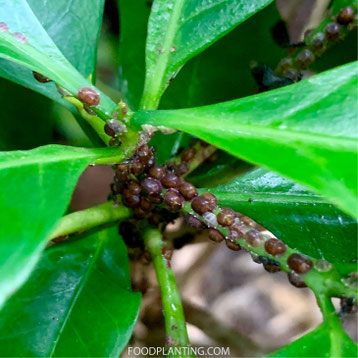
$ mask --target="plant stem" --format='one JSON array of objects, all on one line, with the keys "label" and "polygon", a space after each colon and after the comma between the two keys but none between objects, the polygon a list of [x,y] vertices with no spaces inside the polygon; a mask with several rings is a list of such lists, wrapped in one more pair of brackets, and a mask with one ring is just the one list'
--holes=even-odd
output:
[{"label": "plant stem", "polygon": [[[358,298],[358,294],[356,288],[352,286],[346,285],[342,282],[342,277],[332,263],[327,271],[319,271],[317,267],[315,266],[307,273],[300,275],[302,279],[307,285],[309,287],[316,292],[332,297],[340,297],[342,296]],[[279,256],[272,256],[267,253],[264,246],[254,247],[248,244],[243,237],[235,240],[239,245],[258,257],[266,257],[271,260],[273,260],[280,264],[281,270],[290,274],[291,270],[287,262],[289,256],[294,253],[300,253],[298,250],[291,248],[286,245],[286,252]],[[195,216],[204,222],[203,217],[195,213],[190,206],[190,202],[186,202],[182,210],[183,213],[188,213]],[[215,228],[221,232],[226,239],[230,237],[229,229],[216,224]],[[312,257],[310,257],[314,265],[318,260]],[[220,210],[218,206],[214,213],[217,215]],[[200,189],[199,194],[205,191]],[[246,229],[252,229],[248,225]]]},{"label": "plant stem", "polygon": [[317,302],[320,308],[325,322],[329,327],[329,333],[331,337],[331,343],[330,356],[333,357],[338,358],[342,356],[341,345],[342,331],[344,335],[344,333],[342,329],[340,321],[337,313],[336,312],[330,297],[323,294],[316,294]]},{"label": "plant stem", "polygon": [[157,279],[160,287],[167,339],[167,347],[175,349],[175,347],[180,348],[180,354],[170,354],[170,350],[168,357],[190,357],[187,351],[189,346],[189,342],[183,310],[180,297],[173,272],[170,266],[170,264],[162,254],[163,244],[161,234],[157,229],[147,229],[144,235],[145,244],[152,257]]},{"label": "plant stem", "polygon": [[116,203],[110,201],[88,209],[75,212],[67,215],[62,218],[53,232],[51,236],[51,239],[87,230],[97,226],[127,218],[131,213],[130,209]]},{"label": "plant stem", "polygon": [[[188,171],[183,175],[186,176],[192,172],[197,168],[214,153],[217,151],[217,148],[211,145],[204,146],[199,141],[192,146],[196,151],[196,153],[194,157],[188,164]],[[177,155],[172,161],[177,164],[180,164],[181,160],[181,155]]]}]

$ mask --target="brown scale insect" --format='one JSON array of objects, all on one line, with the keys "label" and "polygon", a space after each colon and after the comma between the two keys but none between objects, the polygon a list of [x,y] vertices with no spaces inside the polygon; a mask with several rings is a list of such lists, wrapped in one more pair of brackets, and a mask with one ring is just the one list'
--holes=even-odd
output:
[{"label": "brown scale insect", "polygon": [[228,208],[223,208],[217,215],[217,219],[219,224],[223,226],[230,226],[235,223],[236,214],[232,209]]},{"label": "brown scale insect", "polygon": [[150,168],[148,173],[149,175],[150,176],[156,179],[160,179],[159,180],[165,175],[166,171],[164,167],[160,167],[160,166],[155,165]]},{"label": "brown scale insect", "polygon": [[42,83],[46,83],[51,82],[51,80],[37,72],[33,71],[33,76],[38,82]]},{"label": "brown scale insect", "polygon": [[211,205],[213,208],[214,209],[210,211],[212,211],[216,208],[217,204],[217,200],[215,196],[212,194],[208,192],[207,193],[203,193],[201,196],[207,200],[208,200]]},{"label": "brown scale insect", "polygon": [[296,59],[297,67],[298,65],[299,69],[306,69],[314,62],[315,58],[314,54],[309,50],[307,49],[303,49],[298,55]]},{"label": "brown scale insect", "polygon": [[223,234],[218,230],[214,228],[210,228],[209,231],[209,237],[212,241],[216,242],[220,242],[224,240],[225,238]]},{"label": "brown scale insect", "polygon": [[205,226],[202,221],[197,218],[193,215],[191,214],[189,214],[185,216],[186,222],[192,227],[196,229],[203,229]]},{"label": "brown scale insect", "polygon": [[179,177],[173,173],[171,172],[169,172],[165,174],[161,180],[162,185],[166,188],[178,188],[181,183],[181,181]]},{"label": "brown scale insect", "polygon": [[191,200],[198,195],[196,187],[190,183],[186,182],[184,182],[180,185],[179,190],[180,192],[183,197],[187,200]]},{"label": "brown scale insect", "polygon": [[280,73],[285,73],[290,69],[292,68],[293,64],[292,58],[288,57],[281,59],[278,65],[278,69]]},{"label": "brown scale insect", "polygon": [[256,228],[258,225],[254,220],[246,216],[242,216],[241,218],[240,216],[240,219],[244,224],[253,228]]},{"label": "brown scale insect", "polygon": [[[205,195],[203,194],[194,198],[191,203],[191,206],[194,211],[200,215],[202,215],[206,212],[211,212],[215,210],[216,206],[216,198],[211,194],[207,193],[205,194],[209,194],[209,195]],[[210,194],[213,198],[209,196]]]},{"label": "brown scale insect", "polygon": [[264,244],[264,239],[260,233],[260,232],[254,229],[252,229],[246,233],[244,237],[246,242],[251,246],[254,247],[258,247]]},{"label": "brown scale insect", "polygon": [[160,195],[162,192],[162,186],[161,182],[157,179],[150,177],[148,177],[144,179],[141,184],[142,189],[149,195]]},{"label": "brown scale insect", "polygon": [[3,33],[9,32],[9,28],[8,27],[6,24],[7,23],[1,22],[0,23],[0,32],[5,32]]},{"label": "brown scale insect", "polygon": [[326,37],[328,40],[333,41],[337,39],[339,37],[340,33],[340,25],[335,22],[330,22],[332,23],[327,24],[324,30]]},{"label": "brown scale insect", "polygon": [[320,32],[321,33],[316,34],[313,38],[311,43],[312,47],[316,50],[322,49],[324,47],[325,41],[325,37],[324,33]]},{"label": "brown scale insect", "polygon": [[181,196],[182,195],[175,190],[171,189],[167,191],[164,196],[164,202],[167,208],[172,211],[178,211],[182,209],[184,202],[184,198]]},{"label": "brown scale insect", "polygon": [[148,199],[154,204],[159,204],[163,202],[163,199],[161,195],[150,195]]},{"label": "brown scale insect", "polygon": [[89,105],[90,106],[97,106],[100,102],[100,95],[93,89],[89,87],[82,87],[78,92],[78,98],[84,103]]},{"label": "brown scale insect", "polygon": [[301,73],[294,69],[290,69],[290,70],[286,72],[285,77],[288,77],[286,78],[293,80],[291,81],[296,82],[300,80],[302,75],[301,74]]},{"label": "brown scale insect", "polygon": [[313,262],[308,258],[296,253],[289,255],[287,262],[288,266],[294,271],[299,274],[304,274],[308,272],[312,269],[313,265]]},{"label": "brown scale insect", "polygon": [[181,163],[175,167],[175,173],[180,176],[184,175],[186,173],[189,171],[189,167],[187,163],[183,162]]},{"label": "brown scale insect", "polygon": [[195,156],[196,154],[196,149],[194,148],[190,148],[188,149],[187,149],[182,153],[181,158],[182,161],[187,162],[191,161]]},{"label": "brown scale insect", "polygon": [[275,263],[264,263],[263,266],[266,271],[270,273],[275,273],[281,271],[279,263],[278,265]]},{"label": "brown scale insect", "polygon": [[290,272],[288,275],[288,279],[290,283],[294,286],[298,288],[303,288],[307,287],[307,286],[300,276],[294,272]]},{"label": "brown scale insect", "polygon": [[138,158],[134,158],[132,162],[131,169],[131,170],[134,175],[138,175],[144,172],[145,168],[145,167],[141,161],[140,162]]},{"label": "brown scale insect", "polygon": [[18,41],[25,44],[25,43],[29,42],[28,41],[27,37],[23,34],[19,32],[15,32],[13,35],[14,38]]},{"label": "brown scale insect", "polygon": [[264,245],[266,252],[273,256],[278,256],[284,254],[286,251],[286,245],[280,240],[274,238],[270,238],[272,239],[267,240]]},{"label": "brown scale insect", "polygon": [[137,153],[136,153],[139,160],[141,162],[144,164],[145,164],[150,160],[152,156],[152,152],[148,145],[146,143],[138,148]]},{"label": "brown scale insect", "polygon": [[141,197],[140,206],[144,211],[149,212],[152,210],[153,206],[152,202],[147,198],[143,197]]},{"label": "brown scale insect", "polygon": [[226,246],[230,249],[234,251],[238,251],[242,249],[242,247],[237,243],[228,239],[226,241],[225,239]]},{"label": "brown scale insect", "polygon": [[128,189],[132,194],[139,195],[141,193],[142,189],[141,185],[137,182],[132,180],[128,183]]},{"label": "brown scale insect", "polygon": [[104,129],[105,133],[109,136],[114,137],[116,133],[108,124],[105,124]]},{"label": "brown scale insect", "polygon": [[157,226],[161,221],[161,215],[159,213],[155,212],[156,213],[151,213],[153,214],[149,216],[148,220],[151,225]]},{"label": "brown scale insect", "polygon": [[108,119],[104,128],[105,132],[110,136],[114,137],[117,133],[125,132],[126,130],[126,128],[124,124],[118,120],[114,119],[110,119],[109,121]]},{"label": "brown scale insect", "polygon": [[341,9],[338,14],[337,17],[336,21],[340,24],[342,25],[346,25],[355,20],[355,13],[354,9],[350,6],[348,6]]},{"label": "brown scale insect", "polygon": [[139,206],[140,207],[134,207],[133,209],[133,213],[135,217],[140,218],[141,218],[141,219],[145,217],[147,213]]},{"label": "brown scale insect", "polygon": [[162,256],[168,261],[170,261],[173,255],[173,250],[171,250],[165,247],[163,247],[162,250]]},{"label": "brown scale insect", "polygon": [[132,193],[127,189],[126,188],[123,192],[123,194],[124,204],[128,207],[132,208],[137,207],[140,205],[140,197],[137,195],[135,195]]},{"label": "brown scale insect", "polygon": [[240,224],[235,223],[229,227],[230,233],[230,238],[234,240],[238,239],[239,238],[244,238],[244,237],[248,230],[244,225],[240,225]]}]

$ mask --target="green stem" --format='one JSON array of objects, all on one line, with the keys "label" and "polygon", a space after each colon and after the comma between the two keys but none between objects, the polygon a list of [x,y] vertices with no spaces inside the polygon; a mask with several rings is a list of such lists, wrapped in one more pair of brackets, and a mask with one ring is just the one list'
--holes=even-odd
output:
[{"label": "green stem", "polygon": [[[342,296],[358,298],[358,294],[356,288],[352,286],[345,285],[342,280],[342,276],[332,263],[329,270],[325,271],[320,270],[316,267],[317,259],[310,257],[315,266],[306,274],[300,275],[302,279],[306,284],[309,287],[316,292],[332,297],[340,297]],[[264,246],[254,247],[249,245],[244,238],[240,238],[235,241],[237,243],[248,251],[256,255],[266,257],[279,263],[281,270],[289,273],[291,270],[287,262],[289,256],[294,253],[300,253],[295,249],[291,248],[286,245],[287,248],[285,253],[280,256],[272,256],[266,252]],[[191,214],[204,221],[203,217],[195,213],[192,209],[189,202],[186,202],[183,207],[182,211]],[[217,224],[216,229],[220,231],[226,238],[229,237],[229,229],[221,226]],[[218,206],[214,213],[217,215],[221,209]],[[251,229],[248,225],[246,229]],[[201,190],[199,193],[203,192],[205,190]]]},{"label": "green stem", "polygon": [[330,356],[336,358],[342,357],[341,344],[342,332],[343,332],[339,318],[336,312],[330,297],[323,294],[316,294],[317,302],[321,310],[325,323],[329,326],[329,330],[331,338],[330,341],[331,343]]},{"label": "green stem", "polygon": [[62,218],[53,232],[51,236],[51,239],[61,236],[63,236],[87,230],[103,224],[125,219],[131,215],[131,211],[127,208],[112,201],[87,209],[75,212],[67,215]]},{"label": "green stem", "polygon": [[72,104],[76,107],[82,118],[84,118],[95,131],[104,143],[108,146],[110,141],[111,137],[107,135],[104,131],[104,127],[105,123],[104,120],[99,117],[95,115],[91,115],[84,110],[83,103],[76,98],[74,97],[69,96],[65,96],[64,99]]},{"label": "green stem", "polygon": [[[169,351],[168,357],[188,357],[192,356],[188,352],[189,342],[183,310],[180,297],[173,272],[170,266],[170,264],[162,254],[163,244],[161,234],[157,229],[147,229],[144,235],[145,244],[152,257],[157,278],[160,287],[167,339],[167,344]],[[177,351],[171,352],[176,348],[181,348],[178,353]]]},{"label": "green stem", "polygon": [[[218,148],[215,147],[211,145],[207,145],[205,148],[199,141],[192,146],[196,151],[196,153],[193,159],[189,161],[188,166],[188,171],[183,175],[185,176],[189,175],[192,172],[197,168],[214,153]],[[175,164],[180,164],[181,160],[181,154],[177,156],[172,160]]]}]

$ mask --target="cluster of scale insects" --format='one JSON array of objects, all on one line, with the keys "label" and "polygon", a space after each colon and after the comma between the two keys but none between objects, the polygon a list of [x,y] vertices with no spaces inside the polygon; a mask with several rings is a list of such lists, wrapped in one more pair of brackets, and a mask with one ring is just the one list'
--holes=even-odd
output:
[{"label": "cluster of scale insects", "polygon": [[[249,246],[256,248],[263,246],[266,252],[273,257],[279,257],[286,252],[286,245],[280,240],[276,238],[271,238],[261,232],[257,223],[251,219],[229,208],[219,208],[216,197],[210,192],[199,195],[196,187],[182,177],[191,162],[195,157],[197,150],[193,147],[182,152],[179,164],[169,163],[161,166],[157,165],[154,156],[154,149],[143,143],[137,150],[133,157],[122,163],[115,166],[114,182],[111,186],[111,193],[109,199],[116,201],[119,196],[123,204],[133,210],[133,217],[119,224],[119,232],[129,248],[138,249],[136,259],[142,255],[147,258],[140,233],[146,225],[158,226],[163,232],[167,224],[182,216],[191,227],[197,230],[207,230],[209,238],[215,242],[225,241],[228,248],[235,251],[239,251],[243,248],[237,243],[237,239],[244,239]],[[307,287],[299,275],[309,272],[313,266],[311,259],[300,254],[294,253],[288,257],[287,263],[292,271],[288,275],[289,280],[295,287]],[[268,272],[275,272],[280,271],[280,263],[265,256],[253,255],[254,261],[262,264]],[[219,229],[220,227],[228,230],[229,234],[225,237]],[[190,204],[190,210],[184,208],[186,203]],[[165,256],[168,257],[168,252],[165,248]],[[201,143],[204,147],[207,143]]]},{"label": "cluster of scale insects", "polygon": [[[193,146],[182,153],[180,163],[169,163],[162,166],[157,165],[154,156],[154,149],[146,144],[141,144],[132,158],[114,167],[115,171],[114,182],[111,186],[111,193],[109,198],[115,202],[120,195],[124,205],[132,209],[133,217],[119,224],[119,232],[129,248],[139,248],[142,255],[148,259],[140,233],[141,229],[148,225],[159,226],[163,232],[167,225],[182,215],[190,226],[197,230],[207,230],[209,238],[215,242],[225,241],[228,248],[235,251],[239,251],[243,248],[237,243],[237,239],[244,239],[248,246],[255,248],[263,246],[269,256],[278,257],[284,254],[288,248],[280,239],[268,237],[260,231],[260,226],[251,219],[229,208],[218,208],[216,197],[211,193],[204,193],[199,195],[195,186],[184,180],[182,176],[188,172],[190,162],[196,157],[196,150]],[[341,32],[341,26],[350,26],[355,19],[355,13],[352,7],[348,6],[340,10],[334,21],[326,25],[323,33],[316,34],[309,45],[298,53],[295,59],[285,58],[278,64],[277,73],[284,77],[279,77],[268,66],[255,64],[252,68],[252,72],[262,91],[284,86],[299,81],[302,77],[302,71],[307,69],[325,50],[328,42],[336,41],[339,37]],[[287,260],[287,264],[291,271],[288,275],[289,280],[295,287],[307,287],[300,275],[308,273],[314,265],[311,259],[298,253],[292,253]],[[100,94],[90,87],[81,87],[77,94],[77,98],[82,102],[87,113],[96,115],[91,108],[98,106],[100,102]],[[104,132],[111,137],[109,144],[114,145],[118,144],[118,135],[126,131],[125,125],[116,119],[118,113],[104,125]],[[280,263],[265,256],[260,256],[252,254],[253,260],[262,264],[267,271],[272,273],[280,271]],[[48,78],[34,71],[34,78],[42,83],[51,82]],[[351,299],[346,299],[346,303],[342,302],[342,311],[351,309],[354,304]],[[12,35],[21,43],[28,43],[26,36],[17,32]],[[171,252],[163,248],[163,255],[170,265]],[[9,32],[7,25],[0,21],[0,32]],[[183,210],[185,203],[190,203],[191,213],[187,213]],[[70,94],[58,87],[59,93],[65,97]],[[226,228],[229,234],[225,237],[219,228]],[[127,112],[125,105],[121,110],[124,116]],[[202,147],[207,143],[201,142]]]},{"label": "cluster of scale insects", "polygon": [[270,90],[288,85],[300,81],[304,75],[304,71],[308,70],[310,66],[314,63],[316,59],[322,56],[329,46],[345,35],[341,28],[344,27],[349,31],[354,28],[353,22],[355,21],[355,11],[350,5],[340,10],[336,17],[333,18],[334,21],[330,22],[325,26],[324,31],[316,34],[307,42],[305,41],[301,43],[290,45],[293,49],[297,47],[304,47],[297,55],[283,58],[278,65],[275,73],[271,68],[264,64],[259,64],[254,61],[251,65],[251,71],[253,76],[258,84],[260,92]]}]

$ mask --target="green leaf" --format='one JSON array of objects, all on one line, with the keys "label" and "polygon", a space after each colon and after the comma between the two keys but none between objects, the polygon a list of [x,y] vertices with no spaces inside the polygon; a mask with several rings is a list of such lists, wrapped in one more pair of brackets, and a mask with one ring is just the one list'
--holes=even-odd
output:
[{"label": "green leaf", "polygon": [[220,0],[204,1],[174,0],[154,0],[148,26],[148,33],[146,47],[146,77],[142,107],[148,109],[154,109],[158,106],[159,100],[170,80],[185,62],[199,53],[258,11],[269,4],[273,0],[257,0],[253,1],[243,0],[232,0],[224,1]]},{"label": "green leaf", "polygon": [[193,137],[181,132],[178,132],[166,135],[158,131],[151,140],[150,145],[154,146],[156,150],[155,156],[158,163],[163,164],[171,159],[176,155],[177,155],[179,150],[189,147],[190,143],[193,139]]},{"label": "green leaf", "polygon": [[0,98],[5,99],[1,103],[1,113],[2,115],[0,137],[0,150],[30,149],[53,141],[53,132],[54,122],[52,116],[48,116],[51,111],[51,101],[37,93],[4,79],[0,78]]},{"label": "green leaf", "polygon": [[0,225],[1,229],[0,250],[0,308],[4,302],[26,279],[36,263],[56,223],[64,213],[70,200],[72,192],[81,173],[91,163],[105,162],[110,163],[120,152],[117,148],[87,149],[54,145],[50,145],[27,151],[0,152],[0,184],[2,188],[7,188],[0,191]]},{"label": "green leaf", "polygon": [[206,105],[235,99],[251,95],[255,92],[257,85],[250,71],[250,62],[254,60],[267,65],[274,69],[282,58],[286,56],[287,50],[278,46],[271,35],[272,27],[281,20],[274,2],[241,24],[228,34],[213,44],[203,52],[186,63],[164,94],[159,105],[161,109],[185,108]]},{"label": "green leaf", "polygon": [[140,111],[135,114],[136,124],[147,124],[157,126],[164,126],[184,131],[194,135],[234,155],[254,163],[265,166],[305,185],[328,199],[351,215],[358,216],[357,207],[357,161],[357,90],[357,63],[352,63],[313,77],[299,83],[265,93],[211,106],[188,109],[161,111]]},{"label": "green leaf", "polygon": [[349,358],[356,357],[358,353],[356,344],[352,340],[342,329],[337,327],[334,331],[328,324],[324,323],[319,326],[319,327],[283,348],[278,351],[271,354],[268,357],[280,358],[279,357],[285,358],[294,357],[325,357],[329,358],[334,357],[345,357]]},{"label": "green leaf", "polygon": [[[104,0],[88,0],[85,7],[81,1],[66,1],[62,0],[49,2],[42,0],[27,0],[27,2],[33,12],[50,37],[59,49],[74,67],[86,78],[91,74],[95,73],[96,56],[97,42],[99,36],[102,19]],[[54,86],[41,84],[34,79],[31,72],[18,65],[8,61],[0,59],[0,76],[23,85],[58,101],[62,101],[60,96]],[[21,32],[25,31],[26,23],[22,24],[18,22],[14,16],[4,16],[1,20],[6,22],[10,28],[15,27]],[[9,6],[9,2],[0,2],[0,6]],[[40,37],[35,40],[41,43],[45,39]],[[27,21],[30,25],[32,18],[28,17]],[[64,6],[66,10],[64,15]],[[33,25],[39,25],[34,22]],[[43,45],[47,45],[44,41]]]},{"label": "green leaf", "polygon": [[187,176],[188,181],[197,187],[206,188],[212,187],[227,183],[246,171],[251,168],[250,164],[244,161],[242,161],[230,155],[225,152],[219,150],[213,155],[215,159],[214,161],[208,160],[201,164],[200,166]]},{"label": "green leaf", "polygon": [[[83,77],[67,60],[56,46],[43,27],[34,13],[26,0],[15,0],[10,2],[5,0],[0,0],[0,11],[3,15],[2,20],[9,27],[9,32],[4,31],[0,33],[0,57],[20,65],[37,72],[49,78],[75,96],[81,87],[93,87],[90,82]],[[110,116],[116,107],[115,103],[97,89],[95,90],[101,94],[101,102],[96,108],[106,116]],[[24,43],[16,39],[15,33],[20,33],[26,36],[27,42]],[[54,84],[42,84],[42,86],[54,86]],[[12,69],[6,69],[7,73]]]},{"label": "green leaf", "polygon": [[143,92],[145,71],[145,43],[147,32],[147,27],[150,10],[150,5],[148,5],[148,0],[118,0],[119,5],[120,25],[119,61],[119,89],[121,93],[132,108],[138,108],[141,96]]},{"label": "green leaf", "polygon": [[133,330],[140,306],[140,294],[131,291],[127,253],[125,245],[118,235],[115,227],[93,233],[87,233],[51,247],[45,251],[35,270],[28,281],[4,306],[0,319],[0,355],[4,357],[118,357],[128,342]]},{"label": "green leaf", "polygon": [[218,199],[220,205],[230,207],[250,217],[266,228],[292,248],[316,258],[322,258],[336,264],[337,270],[344,271],[344,264],[349,263],[356,258],[357,246],[357,222],[315,194],[309,192],[303,187],[275,173],[259,168],[239,177],[228,184],[209,189]]}]

